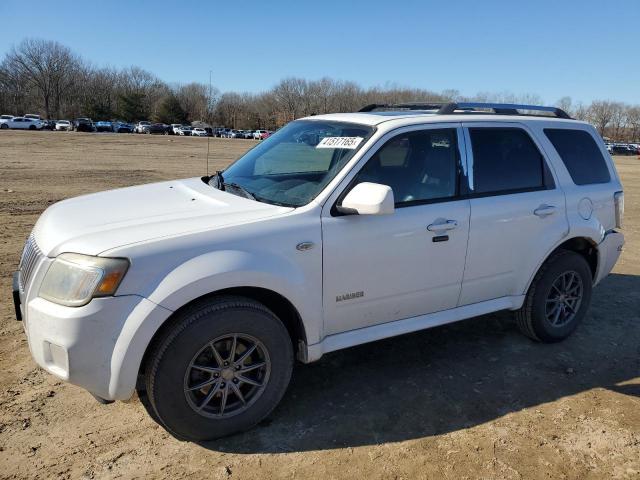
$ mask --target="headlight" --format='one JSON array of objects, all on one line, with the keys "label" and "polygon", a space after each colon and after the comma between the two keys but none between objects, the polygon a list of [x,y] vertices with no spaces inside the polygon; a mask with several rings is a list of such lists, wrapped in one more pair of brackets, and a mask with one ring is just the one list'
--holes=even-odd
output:
[{"label": "headlight", "polygon": [[119,258],[110,258],[96,257],[70,253],[65,253],[58,256],[50,266],[40,287],[39,296],[56,303],[68,306],[81,306],[89,303],[91,298],[109,296],[114,294],[129,266],[128,260]]}]

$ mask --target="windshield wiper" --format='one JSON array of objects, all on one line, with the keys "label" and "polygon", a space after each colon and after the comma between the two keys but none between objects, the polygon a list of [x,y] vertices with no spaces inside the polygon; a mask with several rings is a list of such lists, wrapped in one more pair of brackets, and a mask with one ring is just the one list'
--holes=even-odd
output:
[{"label": "windshield wiper", "polygon": [[232,182],[224,182],[223,171],[217,170],[214,175],[210,176],[207,183],[211,186],[225,192],[229,188],[238,192],[243,196],[252,200],[257,200],[253,193],[250,192],[242,186],[236,183]]},{"label": "windshield wiper", "polygon": [[228,183],[222,181],[221,183],[223,187],[222,190],[226,190],[225,191],[229,188],[239,191],[243,196],[252,200],[256,200],[256,198],[253,193],[250,192],[240,185],[232,182]]},{"label": "windshield wiper", "polygon": [[221,170],[217,170],[214,175],[213,175],[209,178],[208,183],[211,186],[220,190],[224,190],[224,183],[223,174]]}]

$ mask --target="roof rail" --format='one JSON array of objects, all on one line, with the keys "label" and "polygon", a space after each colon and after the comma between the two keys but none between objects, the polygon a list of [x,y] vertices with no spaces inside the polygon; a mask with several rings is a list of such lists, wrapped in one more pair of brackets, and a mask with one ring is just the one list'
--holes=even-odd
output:
[{"label": "roof rail", "polygon": [[492,110],[494,114],[503,115],[536,115],[535,113],[521,114],[520,110],[535,112],[548,112],[559,118],[570,119],[572,118],[562,109],[555,107],[542,106],[518,104],[471,102],[462,102],[442,103],[432,102],[428,103],[414,102],[409,103],[389,104],[371,104],[366,106],[359,110],[359,112],[370,112],[378,109],[397,110],[435,110],[435,113],[441,115],[447,114],[462,113],[478,112],[480,110]]},{"label": "roof rail", "polygon": [[458,103],[451,103],[444,105],[438,110],[437,114],[451,114],[458,110],[467,111],[474,111],[486,109],[491,110],[496,114],[509,115],[521,115],[518,110],[545,112],[549,112],[559,118],[570,119],[572,118],[562,109],[555,107],[518,104],[471,102],[462,102]]},{"label": "roof rail", "polygon": [[371,104],[367,105],[359,110],[359,112],[369,112],[380,109],[386,109],[391,110],[395,109],[404,110],[438,110],[444,106],[449,104],[439,102],[413,102],[409,103],[387,104]]}]

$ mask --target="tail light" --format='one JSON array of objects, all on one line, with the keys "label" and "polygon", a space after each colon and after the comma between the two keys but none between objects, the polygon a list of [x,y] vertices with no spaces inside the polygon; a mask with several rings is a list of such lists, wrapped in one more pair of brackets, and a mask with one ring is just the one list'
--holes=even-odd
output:
[{"label": "tail light", "polygon": [[624,208],[624,193],[621,191],[619,191],[614,194],[615,214],[616,228],[622,228],[623,224]]}]

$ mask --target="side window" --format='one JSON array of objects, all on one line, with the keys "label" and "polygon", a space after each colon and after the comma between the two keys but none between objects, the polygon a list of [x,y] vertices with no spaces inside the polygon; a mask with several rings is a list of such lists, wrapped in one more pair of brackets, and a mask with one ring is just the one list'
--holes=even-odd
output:
[{"label": "side window", "polygon": [[544,158],[528,134],[520,128],[469,128],[473,155],[473,178],[474,188],[473,193],[479,194],[500,193],[527,191],[545,188],[545,181],[548,175],[544,162]]},{"label": "side window", "polygon": [[544,133],[551,142],[565,165],[573,181],[577,185],[584,185],[602,183],[606,183],[610,181],[610,175],[604,157],[593,138],[589,133],[583,130],[565,129],[545,129]]},{"label": "side window", "polygon": [[457,143],[457,133],[455,129],[434,129],[405,133],[390,139],[371,157],[355,179],[356,183],[369,182],[387,185],[392,188],[397,206],[404,206],[453,197],[457,194],[457,176],[459,161],[459,151]]}]

